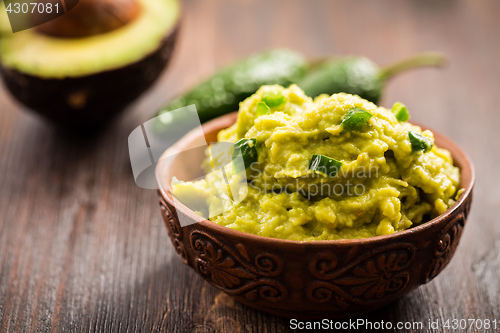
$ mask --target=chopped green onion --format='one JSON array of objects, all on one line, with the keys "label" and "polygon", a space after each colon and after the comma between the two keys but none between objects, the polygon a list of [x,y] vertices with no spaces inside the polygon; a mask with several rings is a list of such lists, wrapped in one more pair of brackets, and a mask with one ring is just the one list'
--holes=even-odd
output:
[{"label": "chopped green onion", "polygon": [[308,168],[322,173],[330,177],[336,176],[339,170],[342,165],[342,162],[336,160],[326,156],[322,155],[318,155],[314,154],[311,160]]},{"label": "chopped green onion", "polygon": [[431,150],[433,146],[433,143],[431,139],[419,133],[411,131],[409,131],[408,135],[409,137],[412,149],[413,152],[422,151],[427,152]]},{"label": "chopped green onion", "polygon": [[262,101],[266,103],[266,105],[270,107],[271,108],[280,106],[285,103],[287,101],[285,96],[280,92],[264,92],[262,95]]},{"label": "chopped green onion", "polygon": [[266,104],[265,102],[260,102],[257,104],[257,108],[256,113],[257,117],[268,114],[270,113],[270,109]]},{"label": "chopped green onion", "polygon": [[362,129],[368,122],[372,115],[368,112],[359,108],[354,108],[349,110],[342,120],[341,125],[345,130],[351,131],[355,130],[358,131]]},{"label": "chopped green onion", "polygon": [[392,110],[392,112],[395,116],[398,121],[403,122],[409,120],[410,116],[410,115],[405,105],[399,102],[397,102],[393,105]]},{"label": "chopped green onion", "polygon": [[236,172],[242,171],[248,168],[252,163],[257,162],[258,158],[257,147],[257,142],[255,138],[248,139],[244,138],[237,141],[234,145],[234,149],[232,157],[233,162],[241,151],[241,154],[244,165],[241,165],[241,163],[233,163]]}]

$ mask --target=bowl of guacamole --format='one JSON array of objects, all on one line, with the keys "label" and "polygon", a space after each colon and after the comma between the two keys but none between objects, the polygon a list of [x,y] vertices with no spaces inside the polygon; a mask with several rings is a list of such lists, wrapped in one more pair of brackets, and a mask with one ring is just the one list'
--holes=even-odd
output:
[{"label": "bowl of guacamole", "polygon": [[[435,277],[448,263],[458,245],[471,204],[474,175],[472,164],[466,154],[449,139],[436,132],[409,122],[410,112],[401,102],[388,109],[380,107],[357,96],[342,93],[310,99],[296,84],[287,88],[274,85],[261,87],[255,94],[241,102],[239,112],[221,117],[202,126],[206,142],[214,142],[206,150],[189,149],[200,136],[200,131],[188,134],[164,154],[176,157],[158,165],[157,175],[162,213],[171,239],[182,260],[191,266],[210,283],[248,305],[269,312],[292,317],[350,317],[378,308]],[[216,149],[217,144],[223,144],[224,149]]]},{"label": "bowl of guacamole", "polygon": [[[195,182],[175,182],[172,193],[188,206],[200,196],[207,206],[199,209],[209,213],[211,221],[232,229],[267,237],[303,241],[363,238],[390,234],[407,229],[439,215],[453,205],[459,192],[460,169],[454,165],[450,152],[435,145],[433,133],[408,122],[409,112],[400,102],[390,111],[353,95],[341,94],[321,96],[314,101],[303,93],[299,87],[293,85],[286,89],[280,86],[264,86],[241,104],[236,123],[218,133],[217,141],[234,143],[237,150],[242,145],[244,157],[252,161],[246,163],[246,198],[227,209],[224,181],[223,173],[213,174]],[[225,173],[230,178],[235,172],[233,162]],[[210,171],[212,164],[204,163]],[[196,202],[198,208],[204,204]]]}]

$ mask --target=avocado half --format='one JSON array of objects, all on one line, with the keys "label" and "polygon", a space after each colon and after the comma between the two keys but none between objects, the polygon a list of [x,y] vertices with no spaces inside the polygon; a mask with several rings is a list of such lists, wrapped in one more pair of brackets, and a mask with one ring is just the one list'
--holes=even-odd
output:
[{"label": "avocado half", "polygon": [[[140,9],[131,22],[112,30],[87,36],[67,37],[48,35],[38,28],[34,28],[16,33],[0,31],[0,73],[10,93],[26,106],[59,125],[74,127],[97,126],[105,124],[138,97],[154,83],[168,63],[173,50],[178,32],[180,16],[180,3],[176,0],[135,0]],[[55,23],[79,8],[85,0],[80,0],[73,10],[54,20]],[[3,4],[0,8],[0,22],[5,21],[7,17]]]}]

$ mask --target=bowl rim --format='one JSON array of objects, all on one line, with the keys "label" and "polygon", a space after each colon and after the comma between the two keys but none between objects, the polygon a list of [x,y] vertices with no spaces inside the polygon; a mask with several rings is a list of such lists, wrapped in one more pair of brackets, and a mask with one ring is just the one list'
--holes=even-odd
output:
[{"label": "bowl rim", "polygon": [[[265,243],[278,243],[291,246],[304,245],[310,246],[341,245],[364,245],[368,243],[375,243],[384,242],[391,239],[396,240],[416,234],[427,229],[431,228],[447,219],[464,204],[471,195],[475,182],[475,169],[469,156],[452,140],[439,132],[415,122],[409,122],[412,124],[420,127],[424,130],[429,130],[433,132],[436,141],[440,143],[445,143],[446,149],[450,151],[455,165],[458,159],[463,163],[459,167],[461,173],[460,180],[463,181],[463,170],[468,171],[469,181],[467,184],[461,184],[464,191],[456,202],[443,213],[429,221],[423,223],[405,230],[399,231],[392,234],[356,239],[324,240],[314,240],[304,241],[274,238],[249,233],[229,228],[211,221],[200,216],[176,199],[171,192],[160,185],[165,171],[161,166],[161,161],[157,164],[155,172],[157,182],[159,186],[159,192],[164,199],[177,209],[182,210],[185,215],[198,222],[187,225],[190,226],[197,224],[223,234],[234,239],[240,238],[246,238],[250,241]],[[218,117],[202,125],[202,129],[205,134],[215,130],[221,130],[231,125],[236,121],[238,112],[234,112]],[[199,129],[194,129],[186,134],[177,142],[163,153],[158,161],[160,161],[167,155],[174,154],[183,146],[199,134]]]}]

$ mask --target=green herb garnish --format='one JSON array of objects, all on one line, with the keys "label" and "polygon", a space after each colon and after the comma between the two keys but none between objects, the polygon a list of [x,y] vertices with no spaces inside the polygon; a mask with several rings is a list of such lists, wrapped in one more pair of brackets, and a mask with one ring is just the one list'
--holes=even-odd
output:
[{"label": "green herb garnish", "polygon": [[242,171],[248,168],[252,163],[257,162],[258,158],[257,147],[257,142],[255,138],[248,139],[244,138],[237,141],[234,145],[234,150],[232,156],[233,162],[241,151],[242,160],[244,165],[241,165],[241,163],[233,163],[234,167],[236,172]]},{"label": "green herb garnish", "polygon": [[339,170],[343,163],[332,158],[322,155],[313,155],[308,168],[322,173],[330,177],[336,176]]},{"label": "green herb garnish", "polygon": [[283,104],[287,101],[285,96],[280,92],[264,92],[262,95],[262,101],[266,103],[267,106],[271,108],[280,106]]},{"label": "green herb garnish", "polygon": [[268,114],[270,113],[270,109],[266,104],[265,102],[260,102],[257,104],[256,115],[257,117]]},{"label": "green herb garnish", "polygon": [[351,131],[355,130],[358,131],[362,129],[368,122],[372,115],[368,112],[359,108],[354,108],[349,110],[342,120],[341,125],[345,130]]},{"label": "green herb garnish", "polygon": [[411,143],[412,151],[415,152],[422,151],[427,152],[431,150],[433,146],[433,143],[431,139],[419,133],[411,131],[409,131],[408,135]]},{"label": "green herb garnish", "polygon": [[397,102],[393,105],[392,110],[392,112],[395,116],[398,121],[403,122],[404,122],[410,119],[410,115],[405,105],[399,102]]}]

